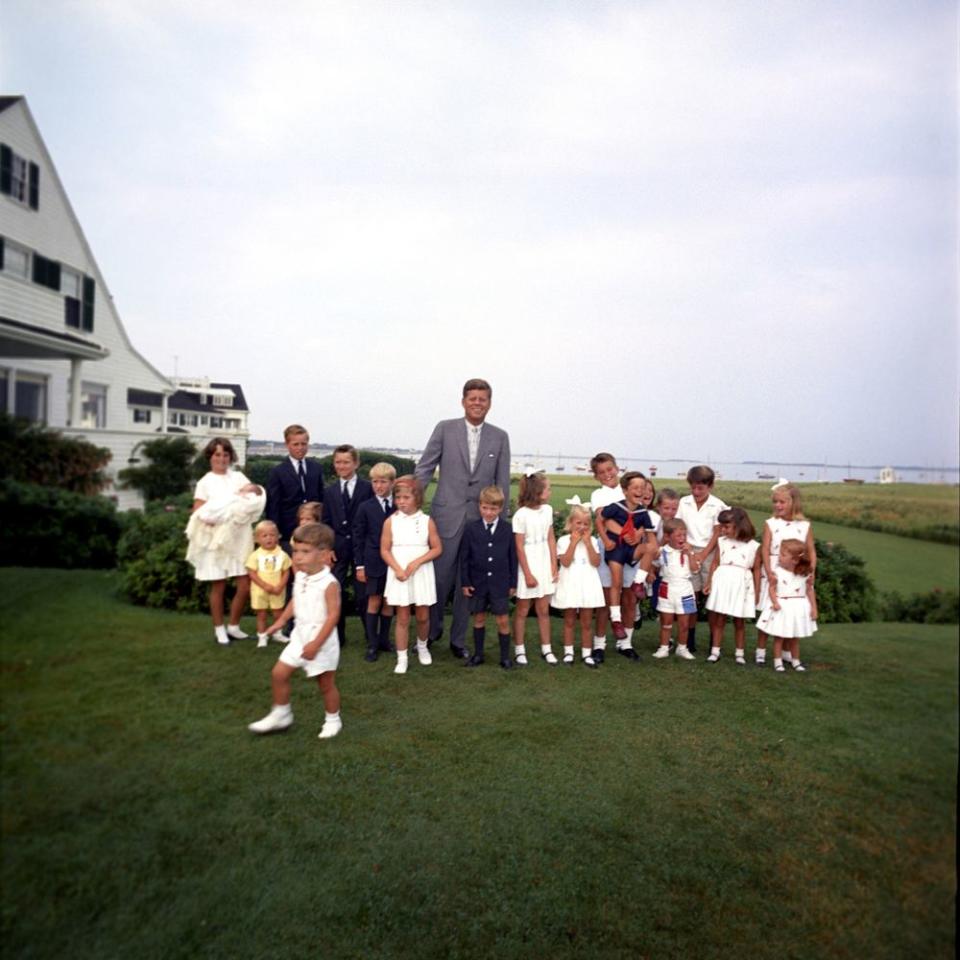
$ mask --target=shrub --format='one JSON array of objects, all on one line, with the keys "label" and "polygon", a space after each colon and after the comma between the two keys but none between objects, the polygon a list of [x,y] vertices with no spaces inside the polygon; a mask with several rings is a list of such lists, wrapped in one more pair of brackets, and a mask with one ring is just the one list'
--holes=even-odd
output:
[{"label": "shrub", "polygon": [[866,570],[864,562],[861,558],[849,552],[842,544],[815,540],[817,554],[816,591],[820,622],[859,622],[873,619],[876,606],[876,589]]},{"label": "shrub", "polygon": [[143,466],[129,467],[119,471],[118,477],[123,487],[137,489],[142,493],[146,501],[160,500],[178,496],[190,490],[192,486],[191,466],[196,452],[193,442],[184,436],[161,437],[142,443],[138,448],[150,462]]},{"label": "shrub", "polygon": [[100,496],[90,496],[61,489],[20,482],[7,478],[0,480],[0,552],[4,563],[22,566],[71,568],[111,568],[115,565],[117,540],[121,529],[121,520],[112,501]]},{"label": "shrub", "polygon": [[185,560],[187,543],[184,533],[190,513],[189,494],[171,503],[151,503],[143,513],[137,512],[129,515],[117,549],[117,560],[121,575],[121,588],[133,603],[145,606],[188,612],[200,612],[207,609],[207,586],[195,580],[193,567]]},{"label": "shrub", "polygon": [[0,413],[0,478],[57,488],[79,494],[98,494],[108,482],[103,470],[111,458],[111,451],[79,438],[65,437],[59,432],[48,427]]},{"label": "shrub", "polygon": [[960,622],[960,594],[956,591],[943,591],[938,588],[926,593],[916,593],[905,598],[897,592],[884,593],[881,598],[880,609],[881,620],[935,624],[951,624]]}]

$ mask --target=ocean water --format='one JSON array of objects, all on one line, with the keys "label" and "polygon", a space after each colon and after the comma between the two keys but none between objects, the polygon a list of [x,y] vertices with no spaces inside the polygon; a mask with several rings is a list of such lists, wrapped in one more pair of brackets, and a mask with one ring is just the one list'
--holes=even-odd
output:
[{"label": "ocean water", "polygon": [[[857,479],[867,483],[879,483],[881,470],[886,466],[893,466],[896,482],[917,483],[960,484],[960,471],[959,467],[838,464],[797,464],[746,462],[713,462],[709,465],[717,472],[719,479],[746,481],[775,481],[781,477],[796,482],[840,482],[847,478]],[[589,457],[558,456],[546,457],[540,454],[516,454],[512,462],[512,469],[516,474],[525,470],[541,469],[553,473],[590,477]],[[618,463],[623,469],[640,471],[648,475],[655,475],[660,482],[683,479],[694,461],[669,459],[663,460],[653,459],[618,458]]]}]

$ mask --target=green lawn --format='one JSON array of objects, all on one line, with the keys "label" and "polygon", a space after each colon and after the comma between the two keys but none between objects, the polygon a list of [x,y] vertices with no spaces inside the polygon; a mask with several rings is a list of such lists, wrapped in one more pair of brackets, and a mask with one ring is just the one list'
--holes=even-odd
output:
[{"label": "green lawn", "polygon": [[218,649],[205,618],[131,608],[114,597],[112,573],[7,569],[2,604],[2,892],[5,956],[28,958],[477,958],[952,958],[956,886],[957,628],[890,625],[825,626],[804,648],[807,675],[735,667],[729,656],[717,664],[650,661],[655,640],[648,625],[640,633],[641,666],[614,656],[599,670],[548,668],[537,659],[527,671],[465,670],[440,650],[433,667],[395,678],[390,662],[363,664],[355,627],[340,670],[345,728],[340,738],[319,742],[322,703],[305,681],[294,684],[297,723],[287,735],[254,739],[244,728],[268,707],[268,672],[280,647],[258,652],[250,641]]}]

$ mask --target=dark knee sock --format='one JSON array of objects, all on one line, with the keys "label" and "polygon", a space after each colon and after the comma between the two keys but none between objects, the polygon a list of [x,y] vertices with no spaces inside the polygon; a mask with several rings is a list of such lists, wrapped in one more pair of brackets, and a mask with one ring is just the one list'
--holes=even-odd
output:
[{"label": "dark knee sock", "polygon": [[364,622],[367,645],[368,649],[375,650],[378,644],[377,635],[377,624],[380,614],[368,612],[364,614]]},{"label": "dark knee sock", "polygon": [[378,644],[383,649],[390,649],[390,631],[393,618],[393,615],[378,614],[379,622]]},{"label": "dark knee sock", "polygon": [[474,627],[473,633],[475,650],[474,651],[474,655],[478,657],[483,657],[484,653],[485,627]]},{"label": "dark knee sock", "polygon": [[498,634],[499,645],[500,649],[500,657],[501,661],[510,659],[510,653],[511,635],[507,633],[505,634]]}]

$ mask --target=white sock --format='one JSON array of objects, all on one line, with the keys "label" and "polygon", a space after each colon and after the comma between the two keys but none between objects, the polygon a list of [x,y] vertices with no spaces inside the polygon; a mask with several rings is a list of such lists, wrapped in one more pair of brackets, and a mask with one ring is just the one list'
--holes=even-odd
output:
[{"label": "white sock", "polygon": [[594,636],[594,642],[593,649],[605,650],[606,646],[606,640],[605,636]]},{"label": "white sock", "polygon": [[417,639],[416,643],[418,649],[422,650],[428,648],[428,641],[424,640]]},{"label": "white sock", "polygon": [[766,656],[766,651],[763,649],[757,649],[756,651],[755,658],[757,663],[761,663],[765,662]]},{"label": "white sock", "polygon": [[275,704],[272,709],[272,713],[279,717],[291,715],[292,711],[291,704]]},{"label": "white sock", "polygon": [[609,609],[610,611],[610,619],[614,622],[618,622],[622,619],[620,606],[613,606],[611,605]]},{"label": "white sock", "polygon": [[774,658],[773,663],[775,667],[779,667],[783,665],[782,658]]},{"label": "white sock", "polygon": [[626,630],[627,635],[625,643],[628,645],[632,639],[632,636],[634,632],[634,627],[627,627]]},{"label": "white sock", "polygon": [[739,659],[744,659],[744,655],[745,651],[742,649],[737,649],[736,652],[736,659],[741,660]]},{"label": "white sock", "polygon": [[593,648],[582,648],[581,653],[583,659],[592,658]]},{"label": "white sock", "polygon": [[713,646],[711,649],[711,655],[719,656],[721,652],[721,648],[717,646]]},{"label": "white sock", "polygon": [[218,641],[223,642],[227,642],[229,638],[227,634],[226,627],[222,624],[215,627],[215,636]]},{"label": "white sock", "polygon": [[687,651],[687,646],[684,642],[684,644],[678,644],[676,650],[677,648],[677,652],[683,651]]},{"label": "white sock", "polygon": [[541,644],[541,653],[545,655],[552,652],[552,646],[549,644]]},{"label": "white sock", "polygon": [[403,650],[401,651],[397,651],[397,657],[398,663],[406,664],[408,660],[408,651]]},{"label": "white sock", "polygon": [[564,656],[574,656],[574,645],[564,645]]},{"label": "white sock", "polygon": [[325,710],[325,722],[336,721],[340,721],[340,714],[338,710],[336,713],[327,713]]},{"label": "white sock", "polygon": [[525,645],[515,645],[515,656],[525,655]]}]

